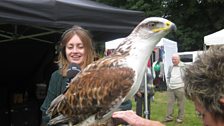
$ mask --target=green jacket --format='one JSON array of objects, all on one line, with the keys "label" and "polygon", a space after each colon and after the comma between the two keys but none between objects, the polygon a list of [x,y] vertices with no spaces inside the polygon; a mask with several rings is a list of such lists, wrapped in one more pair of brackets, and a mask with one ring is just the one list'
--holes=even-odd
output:
[{"label": "green jacket", "polygon": [[45,114],[52,101],[58,96],[65,90],[67,84],[66,81],[66,77],[63,77],[59,72],[59,70],[56,70],[56,71],[52,73],[51,78],[49,84],[48,90],[47,92],[47,96],[46,96],[44,101],[40,108],[42,112],[42,122],[44,123],[48,123],[50,119],[46,114]]}]

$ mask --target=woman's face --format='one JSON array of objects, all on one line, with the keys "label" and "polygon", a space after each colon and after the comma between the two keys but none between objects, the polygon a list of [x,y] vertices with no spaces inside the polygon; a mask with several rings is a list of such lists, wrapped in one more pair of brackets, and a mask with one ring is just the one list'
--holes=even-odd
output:
[{"label": "woman's face", "polygon": [[84,48],[83,43],[77,35],[74,35],[67,43],[65,49],[66,56],[68,61],[71,63],[75,63],[81,66],[84,62],[84,56],[85,52]]},{"label": "woman's face", "polygon": [[224,122],[219,120],[216,120],[211,113],[211,112],[206,111],[206,110],[199,102],[195,101],[195,108],[197,112],[198,112],[200,117],[202,120],[204,126],[224,126]]}]

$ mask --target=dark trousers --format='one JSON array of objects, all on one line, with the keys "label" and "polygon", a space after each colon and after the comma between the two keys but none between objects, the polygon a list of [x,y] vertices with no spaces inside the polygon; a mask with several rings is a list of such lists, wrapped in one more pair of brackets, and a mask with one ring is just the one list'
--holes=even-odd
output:
[{"label": "dark trousers", "polygon": [[[135,94],[136,108],[136,114],[142,117],[143,115],[145,118],[145,112],[144,114],[145,110],[145,99],[144,94],[143,92],[141,97],[140,97],[136,95]],[[151,97],[148,93],[148,116],[150,120],[150,97]]]}]

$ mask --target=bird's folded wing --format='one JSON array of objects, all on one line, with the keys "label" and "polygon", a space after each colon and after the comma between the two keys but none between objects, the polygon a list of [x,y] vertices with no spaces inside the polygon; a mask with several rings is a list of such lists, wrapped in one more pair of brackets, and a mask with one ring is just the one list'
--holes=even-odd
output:
[{"label": "bird's folded wing", "polygon": [[113,68],[103,68],[96,70],[87,70],[84,72],[80,73],[78,77],[76,77],[70,85],[69,88],[65,94],[65,96],[67,100],[73,109],[73,112],[76,117],[79,121],[83,120],[89,116],[95,114],[97,115],[97,118],[100,118],[105,114],[115,107],[117,107],[116,105],[121,103],[126,94],[129,92],[133,83],[134,76],[134,72],[132,69],[125,67],[127,68],[119,68],[115,67]]}]

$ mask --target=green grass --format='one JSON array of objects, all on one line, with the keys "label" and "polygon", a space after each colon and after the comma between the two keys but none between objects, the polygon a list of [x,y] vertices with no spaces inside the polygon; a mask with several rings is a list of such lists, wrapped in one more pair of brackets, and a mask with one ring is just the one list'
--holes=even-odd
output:
[{"label": "green grass", "polygon": [[[164,119],[166,114],[167,106],[167,98],[165,90],[164,92],[156,92],[154,97],[154,101],[152,102],[151,103],[151,114],[150,118],[153,120],[161,121],[161,123]],[[186,100],[185,109],[185,113],[184,122],[180,124],[177,124],[174,119],[174,121],[167,123],[163,123],[167,126],[201,126],[202,124],[200,119],[196,116],[195,112],[195,108],[192,102],[193,101]],[[177,113],[178,111],[177,106],[175,106],[174,113],[174,117],[177,117]],[[132,103],[133,107],[134,112],[135,111],[136,105],[134,99]]]}]

